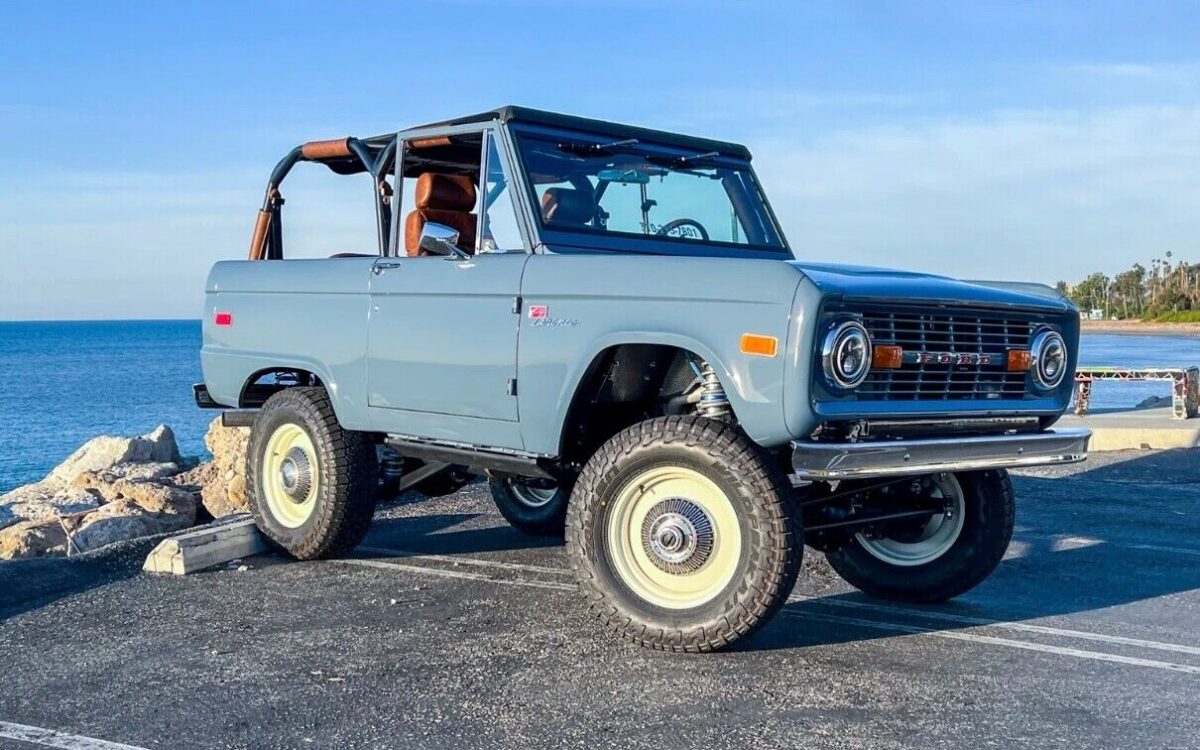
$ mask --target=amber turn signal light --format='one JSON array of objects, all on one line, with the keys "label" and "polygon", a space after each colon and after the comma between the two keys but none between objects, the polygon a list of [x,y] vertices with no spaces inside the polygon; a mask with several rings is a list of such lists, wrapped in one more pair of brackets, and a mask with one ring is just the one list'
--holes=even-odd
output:
[{"label": "amber turn signal light", "polygon": [[902,367],[903,355],[903,350],[901,346],[897,345],[877,345],[873,347],[872,367],[876,369],[896,369]]},{"label": "amber turn signal light", "polygon": [[1007,371],[1014,372],[1023,372],[1031,369],[1032,356],[1030,350],[1010,350],[1007,355]]},{"label": "amber turn signal light", "polygon": [[747,333],[742,335],[740,345],[741,352],[748,354],[767,357],[774,357],[777,353],[778,342],[777,337],[752,334]]}]

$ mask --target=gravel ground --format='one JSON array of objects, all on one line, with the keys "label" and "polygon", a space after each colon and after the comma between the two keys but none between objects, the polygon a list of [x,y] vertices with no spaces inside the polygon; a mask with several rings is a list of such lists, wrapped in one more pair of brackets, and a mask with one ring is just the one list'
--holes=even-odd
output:
[{"label": "gravel ground", "polygon": [[[567,574],[561,546],[524,538],[502,523],[482,483],[437,501],[408,497],[380,509],[370,537],[352,560],[296,564],[271,555],[185,578],[146,576],[138,570],[149,544],[131,544],[73,561],[31,561],[0,565],[0,737],[9,721],[144,748],[793,747],[866,748],[1200,748],[1200,465],[1194,452],[1099,454],[1081,467],[1023,472],[1017,479],[1018,529],[1009,555],[989,581],[955,602],[935,607],[904,607],[875,603],[847,589],[811,549],[792,602],[773,623],[733,652],[702,656],[662,656],[615,641],[586,614]],[[55,746],[107,750],[113,747],[60,739]],[[2,749],[39,746],[0,738]]]}]

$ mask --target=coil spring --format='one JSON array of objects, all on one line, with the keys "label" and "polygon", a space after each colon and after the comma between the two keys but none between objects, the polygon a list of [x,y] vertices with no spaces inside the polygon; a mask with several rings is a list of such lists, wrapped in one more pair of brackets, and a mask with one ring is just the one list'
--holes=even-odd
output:
[{"label": "coil spring", "polygon": [[697,409],[701,416],[712,419],[724,419],[731,414],[731,410],[729,400],[721,384],[715,371],[709,363],[703,362],[700,370],[701,390],[700,400],[697,405]]},{"label": "coil spring", "polygon": [[380,475],[386,481],[398,481],[404,473],[404,460],[401,456],[390,449],[386,448],[380,460]]}]

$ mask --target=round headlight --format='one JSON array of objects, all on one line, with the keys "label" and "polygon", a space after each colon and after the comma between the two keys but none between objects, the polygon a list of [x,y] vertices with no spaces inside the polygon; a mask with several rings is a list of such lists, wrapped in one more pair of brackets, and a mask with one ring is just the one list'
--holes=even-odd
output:
[{"label": "round headlight", "polygon": [[823,367],[827,380],[832,387],[842,390],[852,389],[860,385],[866,378],[871,364],[872,348],[869,334],[863,325],[853,320],[845,320],[836,323],[830,328],[825,337],[822,348]]},{"label": "round headlight", "polygon": [[1054,389],[1062,382],[1066,374],[1068,360],[1066,344],[1062,336],[1056,331],[1044,329],[1035,335],[1031,348],[1031,371],[1036,385],[1045,390]]}]

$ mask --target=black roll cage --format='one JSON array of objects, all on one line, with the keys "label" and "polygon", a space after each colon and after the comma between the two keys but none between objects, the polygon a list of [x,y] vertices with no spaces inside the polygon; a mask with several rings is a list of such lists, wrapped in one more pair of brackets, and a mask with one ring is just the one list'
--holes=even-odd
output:
[{"label": "black roll cage", "polygon": [[387,182],[388,170],[396,154],[397,140],[395,135],[368,139],[348,138],[320,141],[311,141],[294,148],[277,163],[270,175],[251,241],[249,252],[249,260],[277,260],[283,258],[282,209],[284,202],[279,186],[297,163],[305,161],[323,164],[336,174],[345,175],[368,173],[373,178],[377,226],[377,239],[380,248],[385,248],[391,231],[391,189]]}]

